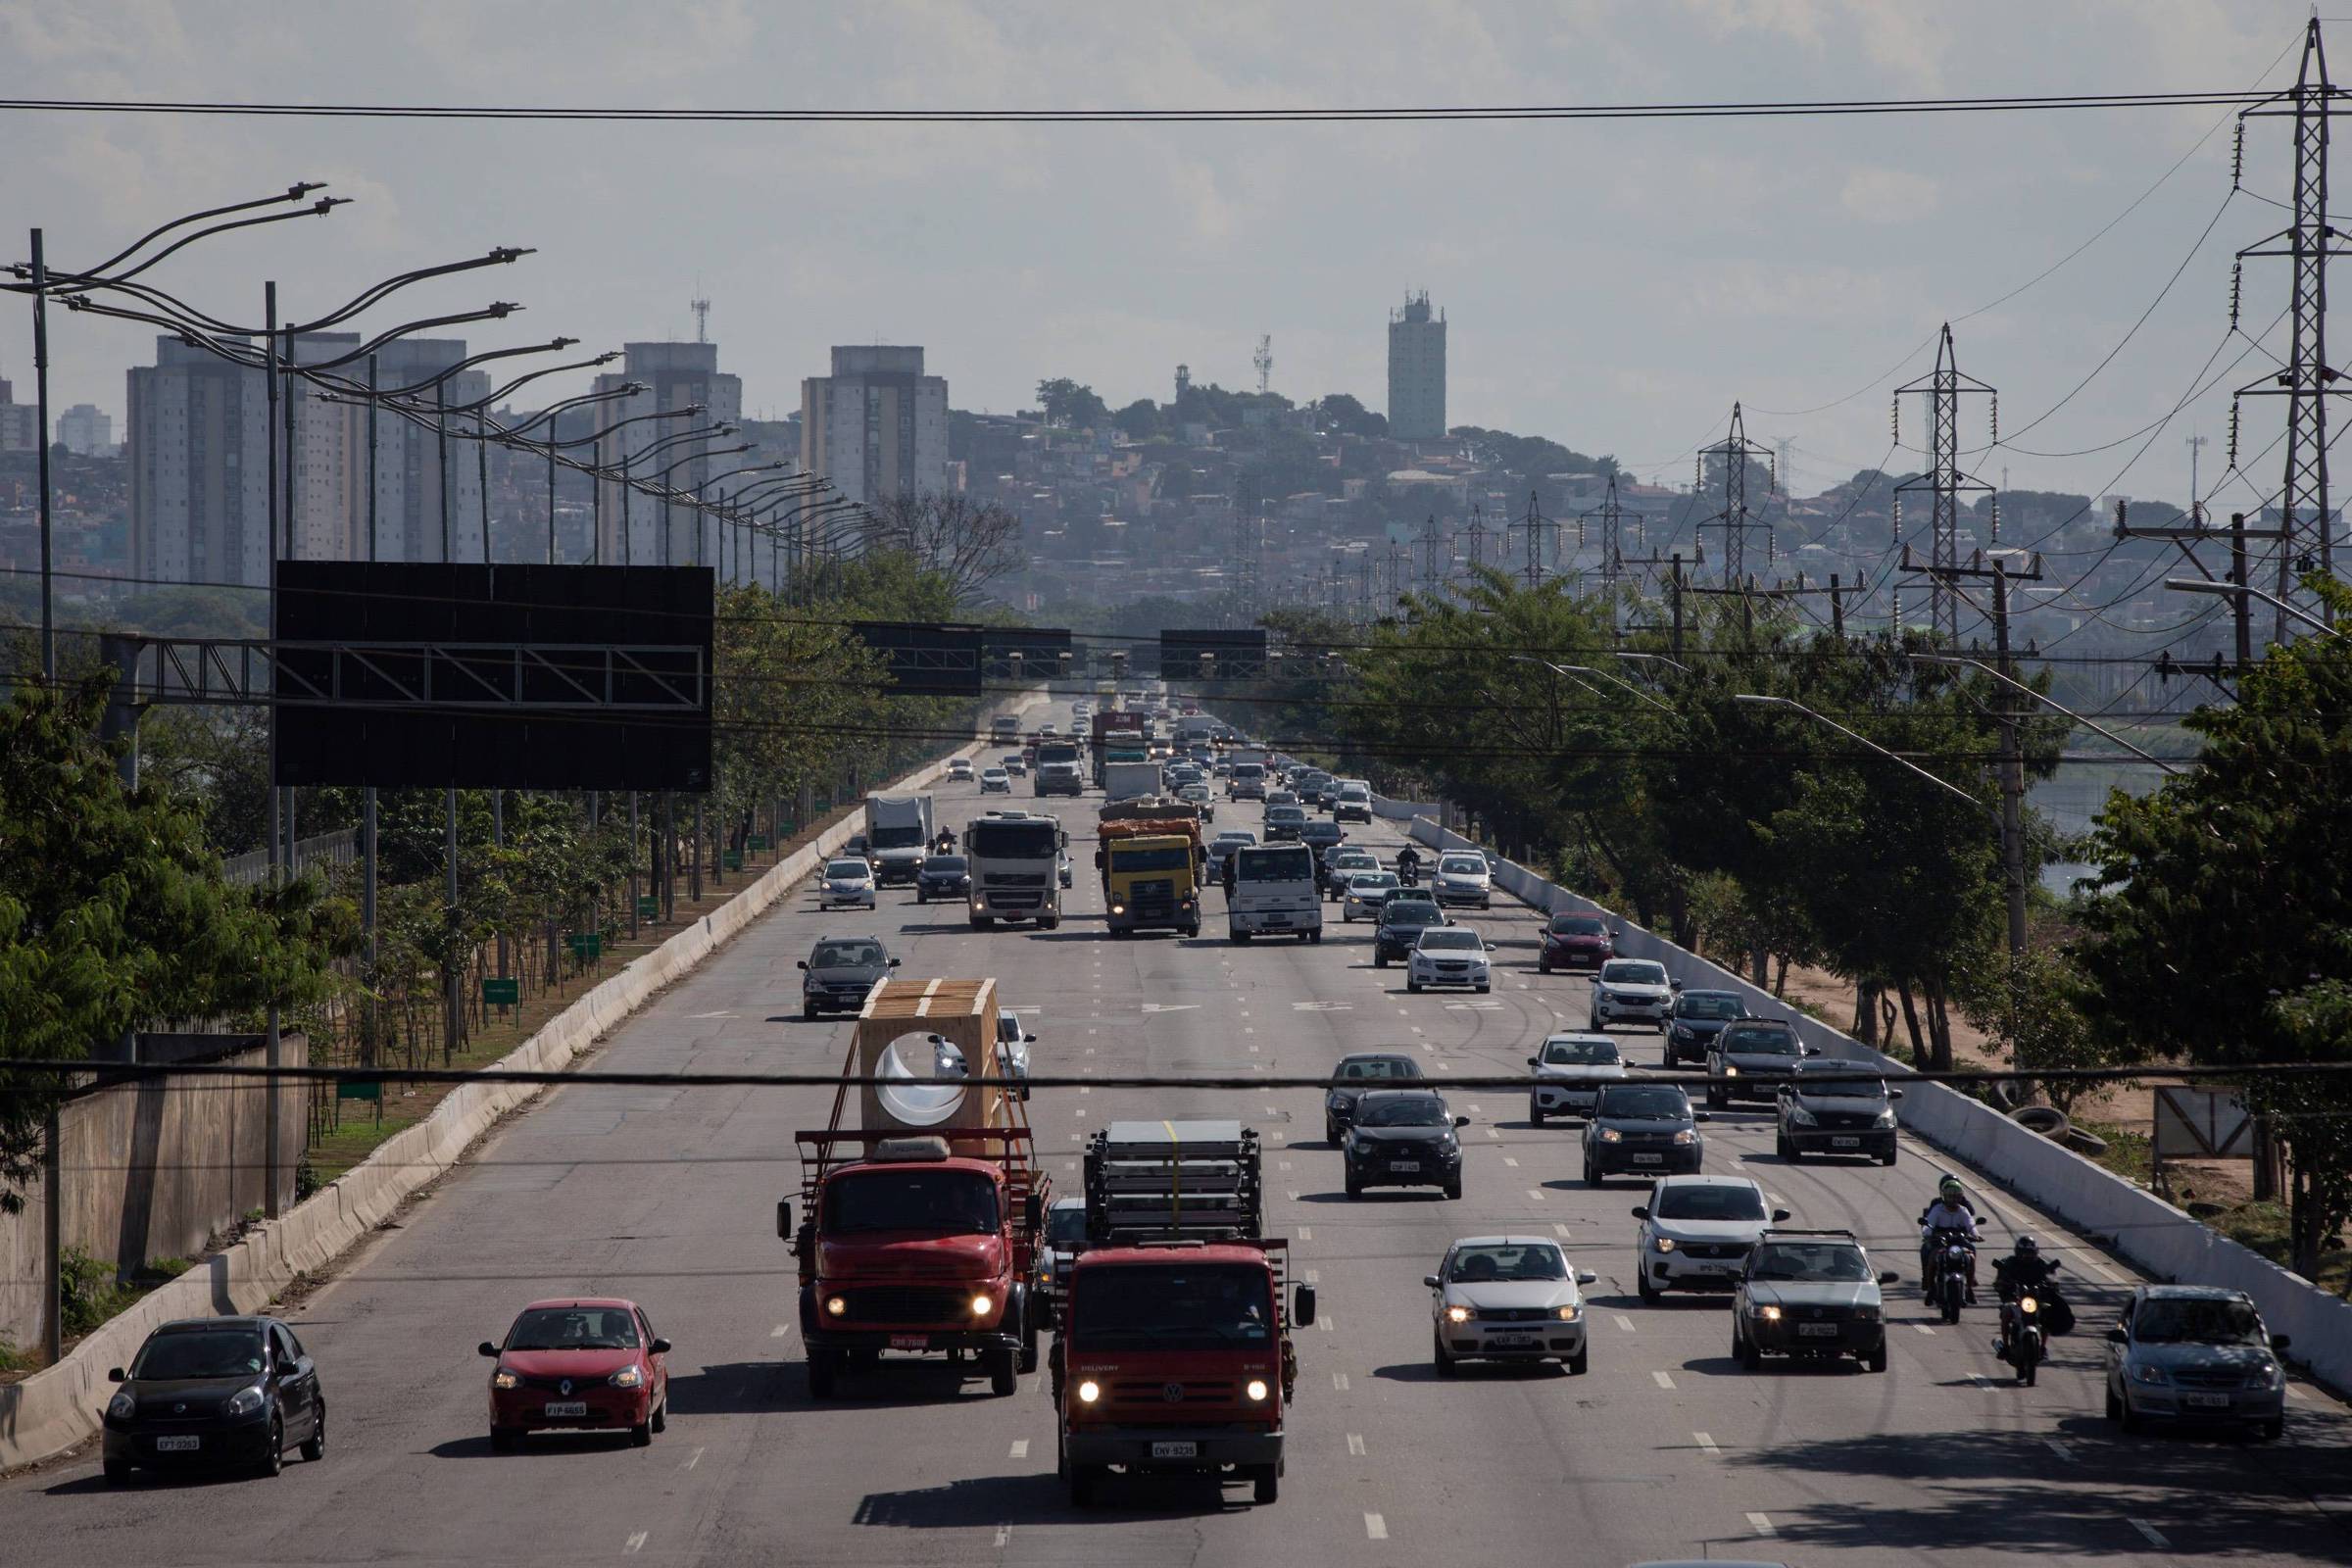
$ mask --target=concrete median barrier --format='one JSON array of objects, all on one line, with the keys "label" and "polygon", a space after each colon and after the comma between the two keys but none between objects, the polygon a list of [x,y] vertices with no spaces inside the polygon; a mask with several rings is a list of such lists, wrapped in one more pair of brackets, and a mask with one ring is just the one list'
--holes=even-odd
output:
[{"label": "concrete median barrier", "polygon": [[[287,1212],[156,1291],[89,1335],[57,1364],[0,1390],[0,1472],[48,1459],[94,1436],[111,1391],[107,1370],[127,1364],[152,1329],[174,1319],[258,1311],[303,1272],[319,1270],[394,1213],[403,1200],[448,1170],[498,1118],[541,1092],[537,1086],[482,1083],[458,1086],[421,1121],[392,1137],[366,1160]],[[556,1071],[759,917],[858,831],[862,821],[853,813],[768,870],[729,901],[580,997],[495,1065],[506,1070]],[[884,786],[891,791],[921,790],[946,774],[947,758]],[[1024,711],[1047,699],[1034,694],[1000,705],[998,711]],[[953,755],[974,758],[985,746],[977,741]]]}]

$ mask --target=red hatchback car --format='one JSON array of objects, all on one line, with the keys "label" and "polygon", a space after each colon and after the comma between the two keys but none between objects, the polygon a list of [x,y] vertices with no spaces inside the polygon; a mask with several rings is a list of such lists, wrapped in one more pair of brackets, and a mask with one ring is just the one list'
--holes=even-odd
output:
[{"label": "red hatchback car", "polygon": [[666,1425],[669,1341],[655,1336],[646,1312],[634,1302],[617,1298],[562,1298],[535,1302],[523,1308],[501,1345],[483,1341],[478,1352],[497,1361],[488,1392],[492,1447],[508,1451],[532,1430],[627,1430],[634,1445],[644,1446]]}]

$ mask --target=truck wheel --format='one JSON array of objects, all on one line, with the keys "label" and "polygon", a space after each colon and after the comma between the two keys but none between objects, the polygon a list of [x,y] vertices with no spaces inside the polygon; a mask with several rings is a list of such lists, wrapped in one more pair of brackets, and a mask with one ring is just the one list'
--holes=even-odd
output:
[{"label": "truck wheel", "polygon": [[969,922],[972,929],[979,930],[991,930],[995,924],[994,916],[972,915]]},{"label": "truck wheel", "polygon": [[1346,1196],[1351,1200],[1359,1198],[1363,1190],[1360,1181],[1350,1172],[1346,1179]]},{"label": "truck wheel", "polygon": [[917,899],[918,905],[922,905],[927,904],[927,895],[918,888]]},{"label": "truck wheel", "polygon": [[1060,917],[1056,914],[1042,919],[1040,923],[1045,930],[1057,930],[1060,922]]},{"label": "truck wheel", "polygon": [[1036,1373],[1040,1362],[1040,1356],[1036,1324],[1032,1323],[1024,1329],[1019,1348],[1018,1370],[1022,1375]]},{"label": "truck wheel", "polygon": [[808,1393],[813,1400],[824,1401],[834,1397],[836,1387],[836,1365],[832,1352],[825,1349],[810,1349],[807,1366]]},{"label": "truck wheel", "polygon": [[1102,1473],[1100,1466],[1069,1466],[1067,1477],[1071,1503],[1074,1508],[1083,1509],[1092,1507],[1096,1501],[1097,1489]]},{"label": "truck wheel", "polygon": [[1197,921],[1184,928],[1184,935],[1189,939],[1199,939],[1200,932],[1200,926]]},{"label": "truck wheel", "polygon": [[1271,1504],[1278,1500],[1280,1481],[1279,1469],[1273,1465],[1259,1466],[1253,1477],[1253,1496],[1255,1503],[1262,1505]]},{"label": "truck wheel", "polygon": [[1010,1345],[990,1348],[986,1355],[986,1365],[990,1380],[992,1396],[1008,1396],[1017,1392],[1018,1383],[1017,1360],[1018,1350]]},{"label": "truck wheel", "polygon": [[1231,941],[1237,945],[1246,945],[1250,942],[1254,933],[1236,929],[1230,932]]}]

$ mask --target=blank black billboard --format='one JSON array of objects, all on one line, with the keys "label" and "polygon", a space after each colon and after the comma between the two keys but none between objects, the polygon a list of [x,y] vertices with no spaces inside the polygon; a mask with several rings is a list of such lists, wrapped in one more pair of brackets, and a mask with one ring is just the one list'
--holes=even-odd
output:
[{"label": "blank black billboard", "polygon": [[279,566],[277,785],[706,791],[711,786],[713,572],[708,567],[285,561]]},{"label": "blank black billboard", "polygon": [[972,624],[926,624],[892,622],[856,622],[855,634],[882,659],[896,695],[977,698],[981,693],[983,670],[983,634],[996,629]]},{"label": "blank black billboard", "polygon": [[1162,630],[1159,636],[1160,678],[1167,680],[1259,678],[1266,672],[1266,632],[1263,628],[1235,628],[1231,629]]}]

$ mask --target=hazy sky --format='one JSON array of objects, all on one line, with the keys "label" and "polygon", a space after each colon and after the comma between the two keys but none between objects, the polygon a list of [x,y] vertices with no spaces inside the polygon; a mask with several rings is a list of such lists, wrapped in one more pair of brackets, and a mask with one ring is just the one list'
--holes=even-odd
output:
[{"label": "hazy sky", "polygon": [[[1752,438],[1794,442],[1794,488],[1806,493],[1887,455],[1887,387],[1929,368],[1929,335],[1953,318],[1963,368],[2000,387],[2004,451],[1975,461],[2019,485],[2184,498],[2191,432],[2207,433],[2206,489],[2221,479],[2229,388],[2270,363],[2226,333],[2230,254],[2278,227],[2291,179],[2284,124],[2259,122],[2248,137],[2245,191],[2230,200],[2228,112],[2181,110],[1641,123],[960,127],[474,124],[9,114],[6,258],[40,223],[58,265],[87,264],[163,218],[314,177],[358,202],[333,216],[212,242],[155,275],[216,315],[258,315],[261,278],[276,276],[295,311],[318,310],[384,274],[512,242],[540,250],[516,268],[404,296],[382,324],[506,297],[529,312],[476,346],[572,334],[591,346],[693,333],[688,300],[706,293],[724,367],[744,377],[746,412],[787,413],[834,341],[919,342],[959,408],[1022,407],[1041,376],[1077,376],[1113,403],[1169,394],[1174,365],[1232,387],[1250,383],[1256,335],[1273,334],[1274,387],[1300,400],[1340,389],[1385,403],[1385,314],[1418,286],[1450,317],[1449,419],[1548,435],[1679,483],[1741,398]],[[1346,0],[1035,5],[966,0],[304,3],[85,2],[0,7],[3,96],[730,107],[1421,106],[2230,89],[2291,79],[2306,6],[2270,0],[1625,0],[1488,4]],[[122,409],[124,366],[147,358],[146,334],[70,317],[53,329],[53,402]],[[2263,487],[2278,483],[2277,400],[2247,402],[2242,454]],[[2249,263],[2243,321],[2257,334],[2284,308],[2283,265]],[[2153,439],[2108,446],[2170,411],[2219,345],[2218,385]],[[30,329],[20,313],[0,332],[0,368],[29,400]],[[2037,285],[1961,321],[2073,251],[2187,156],[2185,163],[2106,235]],[[2112,351],[2187,258],[2177,283],[2109,367],[2046,421],[2027,428]]]}]

